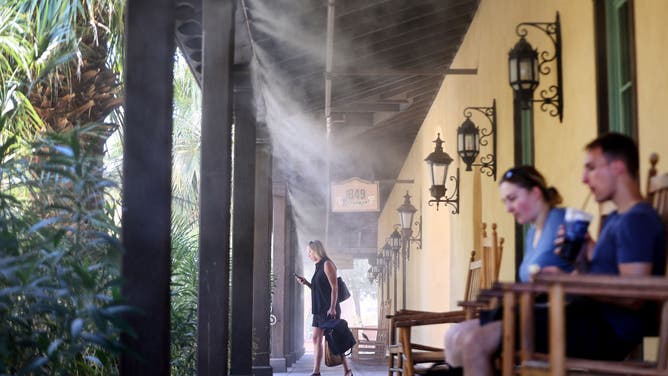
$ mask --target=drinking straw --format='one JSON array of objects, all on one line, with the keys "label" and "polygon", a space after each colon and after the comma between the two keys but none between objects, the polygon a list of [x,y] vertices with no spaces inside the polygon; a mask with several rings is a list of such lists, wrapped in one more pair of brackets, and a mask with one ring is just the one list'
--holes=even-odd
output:
[{"label": "drinking straw", "polygon": [[586,207],[589,200],[592,194],[591,191],[589,191],[580,209],[584,211],[585,207]]}]

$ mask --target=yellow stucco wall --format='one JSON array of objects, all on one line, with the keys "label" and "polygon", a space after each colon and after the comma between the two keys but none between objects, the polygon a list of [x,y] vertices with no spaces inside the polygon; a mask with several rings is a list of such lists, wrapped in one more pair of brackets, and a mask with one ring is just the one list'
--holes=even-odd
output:
[{"label": "yellow stucco wall", "polygon": [[647,159],[650,152],[658,152],[660,156],[659,171],[668,171],[668,74],[665,67],[668,56],[668,42],[665,37],[668,33],[668,27],[665,20],[668,15],[668,1],[640,0],[635,0],[635,28],[637,45],[636,50],[637,58],[638,100],[639,144],[641,155],[641,174],[644,182],[648,165]]},{"label": "yellow stucco wall", "polygon": [[[464,121],[463,109],[468,106],[491,106],[493,98],[497,104],[497,172],[499,180],[504,171],[513,165],[513,120],[512,91],[508,83],[508,52],[517,41],[515,26],[521,22],[553,22],[558,10],[561,16],[564,112],[563,123],[536,107],[534,111],[535,165],[562,194],[565,206],[581,206],[589,192],[581,182],[583,146],[597,134],[596,95],[596,74],[594,52],[593,2],[578,0],[483,0],[451,67],[453,68],[477,68],[477,75],[451,75],[447,76],[423,124],[398,179],[415,179],[414,184],[397,184],[381,213],[379,225],[379,248],[398,221],[396,210],[408,189],[423,221],[423,250],[412,250],[408,268],[406,309],[445,310],[455,308],[464,291],[467,261],[471,250],[479,247],[480,222],[497,222],[500,235],[506,239],[500,279],[508,281],[514,279],[514,221],[501,204],[498,194],[498,183],[475,168],[473,173],[464,171],[465,167],[456,154],[456,128]],[[668,57],[667,27],[668,1],[635,0],[636,38],[638,79],[639,137],[642,177],[646,175],[647,157],[651,151],[664,151],[663,167],[668,166],[668,140],[664,130],[668,112],[668,77],[663,66]],[[451,174],[460,167],[460,214],[450,215],[450,207],[437,209],[428,206],[430,181],[424,158],[432,151],[437,132],[445,141],[444,148],[455,160],[450,169]],[[438,345],[442,343],[443,330],[430,328],[415,331],[415,340]],[[553,51],[553,45],[544,33],[532,28],[527,39],[536,49]],[[489,128],[489,122],[479,113],[471,119],[480,127]],[[556,81],[553,74],[541,77],[541,84],[537,91]],[[586,209],[598,214],[598,206],[591,199]],[[480,155],[486,155],[488,149],[483,149]],[[597,230],[598,222],[591,226]]]}]

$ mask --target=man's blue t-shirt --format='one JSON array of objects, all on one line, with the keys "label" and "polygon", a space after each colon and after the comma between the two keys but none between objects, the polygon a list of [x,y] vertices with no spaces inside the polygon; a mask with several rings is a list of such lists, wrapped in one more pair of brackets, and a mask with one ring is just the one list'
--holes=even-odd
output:
[{"label": "man's blue t-shirt", "polygon": [[522,262],[519,269],[519,277],[521,282],[528,282],[530,277],[529,266],[533,264],[538,264],[541,268],[547,266],[556,266],[567,272],[572,271],[572,265],[554,253],[555,249],[554,242],[560,225],[564,222],[565,208],[552,208],[548,214],[544,224],[540,238],[534,248],[533,243],[533,239],[535,235],[535,227],[533,224],[527,232],[525,240],[524,255]]},{"label": "man's blue t-shirt", "polygon": [[[589,274],[619,274],[618,264],[622,263],[643,262],[652,263],[652,275],[663,275],[665,267],[665,236],[662,221],[654,209],[647,203],[639,203],[624,213],[613,212],[606,219],[595,248],[589,268]],[[637,341],[641,339],[644,332],[645,314],[606,304],[602,309],[606,320],[614,329],[619,336],[630,341]]]}]

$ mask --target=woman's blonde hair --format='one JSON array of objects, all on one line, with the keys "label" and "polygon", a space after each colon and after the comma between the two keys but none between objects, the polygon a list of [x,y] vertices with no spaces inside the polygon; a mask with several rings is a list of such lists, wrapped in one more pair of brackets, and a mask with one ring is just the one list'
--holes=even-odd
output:
[{"label": "woman's blonde hair", "polygon": [[321,241],[319,240],[312,240],[311,242],[310,240],[308,245],[309,247],[313,252],[315,254],[320,258],[322,259],[323,258],[328,257],[324,247]]}]

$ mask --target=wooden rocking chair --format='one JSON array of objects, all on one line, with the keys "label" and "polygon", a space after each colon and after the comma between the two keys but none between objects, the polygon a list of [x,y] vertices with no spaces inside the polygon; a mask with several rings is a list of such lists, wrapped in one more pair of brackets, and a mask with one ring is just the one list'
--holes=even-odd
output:
[{"label": "wooden rocking chair", "polygon": [[482,254],[479,259],[474,250],[470,256],[464,299],[457,304],[463,309],[446,312],[435,312],[409,313],[396,317],[394,324],[397,329],[403,357],[403,370],[404,376],[411,376],[426,372],[432,364],[444,361],[444,349],[440,348],[413,343],[411,339],[412,328],[417,326],[456,323],[475,317],[479,309],[486,306],[477,299],[485,282],[491,286],[498,276],[504,240],[497,235],[496,224],[492,224],[492,231],[489,237],[486,230],[487,226],[483,222],[482,227],[482,239],[483,249]]}]

